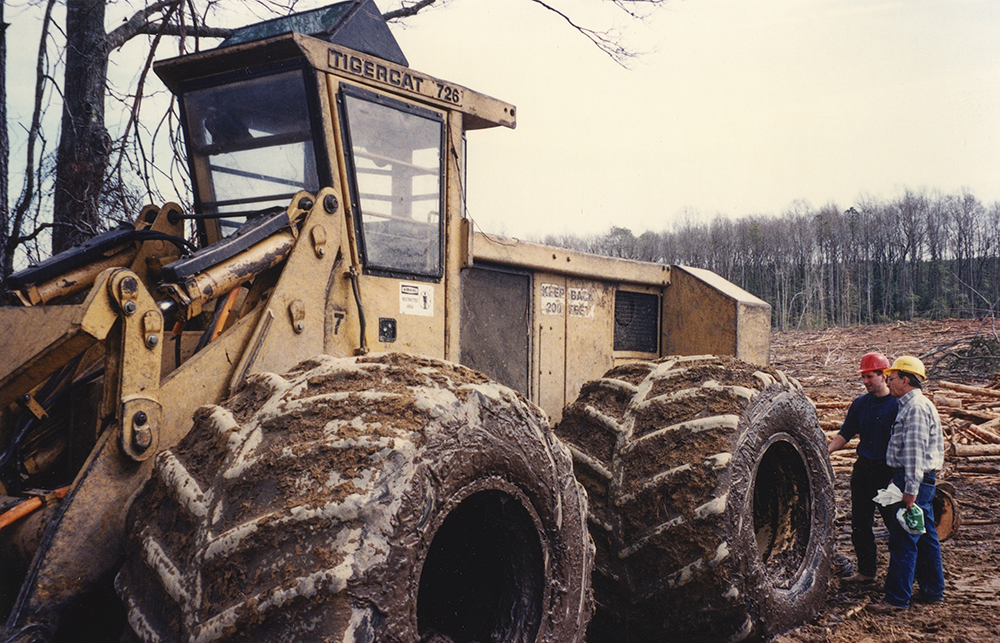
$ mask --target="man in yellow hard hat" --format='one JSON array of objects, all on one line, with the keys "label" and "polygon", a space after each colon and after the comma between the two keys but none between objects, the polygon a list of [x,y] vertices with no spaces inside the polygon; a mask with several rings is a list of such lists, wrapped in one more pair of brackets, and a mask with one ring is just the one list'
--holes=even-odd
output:
[{"label": "man in yellow hard hat", "polygon": [[[912,597],[921,602],[939,602],[943,600],[944,584],[940,545],[934,523],[933,504],[937,472],[943,467],[944,454],[943,437],[940,418],[934,404],[922,394],[922,381],[927,380],[924,365],[918,358],[911,356],[898,357],[887,371],[887,384],[891,394],[899,400],[899,409],[887,450],[887,464],[894,469],[893,481],[902,492],[902,501],[892,507],[894,515],[902,505],[908,510],[915,504],[923,510],[925,533],[913,534],[897,520],[890,521],[889,543],[890,561],[886,579],[884,602],[872,611],[888,611],[908,608]],[[921,592],[913,596],[913,581],[918,583]]]},{"label": "man in yellow hard hat", "polygon": [[887,487],[893,476],[893,471],[886,463],[886,450],[898,409],[898,400],[890,394],[884,371],[891,366],[888,360],[881,352],[870,352],[861,357],[858,373],[867,392],[852,401],[840,430],[828,445],[828,451],[832,453],[842,448],[857,435],[860,441],[856,449],[857,456],[850,479],[851,493],[851,536],[857,559],[857,571],[845,581],[867,583],[874,582],[877,571],[877,550],[873,527],[874,513],[878,509],[887,527],[893,518],[888,510],[875,502],[874,497],[879,490]]}]

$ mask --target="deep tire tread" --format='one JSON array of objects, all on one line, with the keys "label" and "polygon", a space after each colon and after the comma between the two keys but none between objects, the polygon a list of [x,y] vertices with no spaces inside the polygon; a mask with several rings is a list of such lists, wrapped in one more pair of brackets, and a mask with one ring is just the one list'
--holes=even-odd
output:
[{"label": "deep tire tread", "polygon": [[[497,436],[477,439],[507,439],[523,452],[525,483],[553,513],[547,515],[551,581],[544,591],[548,607],[540,617],[539,636],[571,641],[581,639],[592,599],[588,587],[592,556],[588,547],[585,496],[571,475],[572,460],[538,411],[512,392],[463,367],[422,358],[389,355],[343,360],[319,358],[305,362],[284,377],[268,374],[254,375],[246,387],[222,407],[205,407],[196,414],[194,426],[182,442],[159,458],[155,476],[130,511],[134,546],[116,582],[135,632],[145,641],[209,642],[351,640],[385,636],[404,639],[414,636],[416,617],[382,595],[407,565],[415,565],[415,536],[430,542],[429,520],[449,499],[434,487],[448,483],[448,461],[436,464],[429,445],[462,449],[455,436],[466,427],[501,417]],[[469,454],[498,467],[521,466],[522,458],[487,449]],[[579,541],[559,539],[573,532]],[[424,470],[434,463],[435,474]]]},{"label": "deep tire tread", "polygon": [[[803,436],[824,444],[813,410],[796,382],[775,369],[755,367],[730,358],[713,356],[666,357],[658,362],[613,369],[601,379],[584,386],[579,400],[568,406],[556,433],[571,447],[579,480],[590,493],[591,532],[597,545],[594,586],[597,609],[587,636],[591,643],[658,640],[697,641],[740,640],[751,636],[772,637],[775,633],[766,616],[756,612],[755,597],[746,597],[747,588],[737,582],[739,560],[733,556],[734,536],[731,530],[730,471],[753,410],[792,402],[812,415],[804,418]],[[618,431],[612,452],[593,437],[607,431],[592,409],[610,407],[624,409],[616,419]],[[590,462],[597,460],[613,475],[610,480],[593,475]],[[825,576],[820,571],[808,601],[825,592]],[[829,535],[817,534],[818,547],[829,557]],[[814,474],[822,496],[828,471]],[[621,399],[624,391],[634,392],[630,400]],[[612,402],[601,400],[600,395],[616,396]],[[627,376],[629,380],[616,380],[615,373]]]}]

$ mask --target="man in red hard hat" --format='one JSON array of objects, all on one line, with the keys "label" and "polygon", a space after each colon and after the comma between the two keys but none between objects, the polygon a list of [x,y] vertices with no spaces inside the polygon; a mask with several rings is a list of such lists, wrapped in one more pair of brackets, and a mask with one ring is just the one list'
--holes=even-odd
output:
[{"label": "man in red hard hat", "polygon": [[857,459],[851,475],[852,541],[858,561],[856,572],[846,580],[857,582],[874,582],[877,572],[877,549],[873,530],[874,512],[878,509],[887,527],[892,519],[888,509],[874,502],[873,498],[880,489],[885,489],[893,477],[893,470],[886,463],[886,451],[898,409],[898,401],[890,393],[883,370],[891,367],[888,359],[880,352],[869,352],[861,358],[858,373],[867,392],[854,400],[849,408],[841,429],[828,446],[829,453],[842,449],[856,434],[860,439],[857,449]]}]

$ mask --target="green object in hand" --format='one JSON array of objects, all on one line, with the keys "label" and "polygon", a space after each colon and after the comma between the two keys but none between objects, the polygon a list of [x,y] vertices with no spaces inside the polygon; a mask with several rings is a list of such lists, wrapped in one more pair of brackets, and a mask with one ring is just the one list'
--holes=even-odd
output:
[{"label": "green object in hand", "polygon": [[914,504],[908,509],[900,509],[897,517],[907,531],[913,534],[925,533],[924,514],[920,507]]}]

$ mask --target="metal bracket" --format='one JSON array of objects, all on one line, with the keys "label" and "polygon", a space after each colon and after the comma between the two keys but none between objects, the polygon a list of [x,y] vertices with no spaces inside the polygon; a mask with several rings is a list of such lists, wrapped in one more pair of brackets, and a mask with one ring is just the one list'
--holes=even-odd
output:
[{"label": "metal bracket", "polygon": [[294,331],[297,333],[302,333],[305,329],[306,306],[301,300],[295,299],[289,305],[289,312]]},{"label": "metal bracket", "polygon": [[123,269],[112,275],[109,281],[109,291],[122,310],[118,364],[116,371],[118,397],[117,418],[121,428],[120,445],[123,452],[134,461],[146,460],[157,453],[161,426],[162,408],[156,396],[159,390],[162,346],[161,337],[164,325],[162,314],[151,294],[143,287],[134,273]]},{"label": "metal bracket", "polygon": [[310,235],[314,251],[318,259],[319,258],[323,258],[326,254],[327,250],[326,246],[327,242],[327,234],[325,228],[320,225],[316,225],[311,228]]},{"label": "metal bracket", "polygon": [[140,396],[131,396],[122,400],[120,411],[122,430],[120,439],[122,449],[128,456],[137,461],[145,460],[158,452],[160,428],[162,415],[162,408],[159,402],[153,398]]},{"label": "metal bracket", "polygon": [[36,399],[31,394],[27,393],[18,398],[18,403],[26,410],[37,420],[45,420],[48,416],[46,411]]}]

